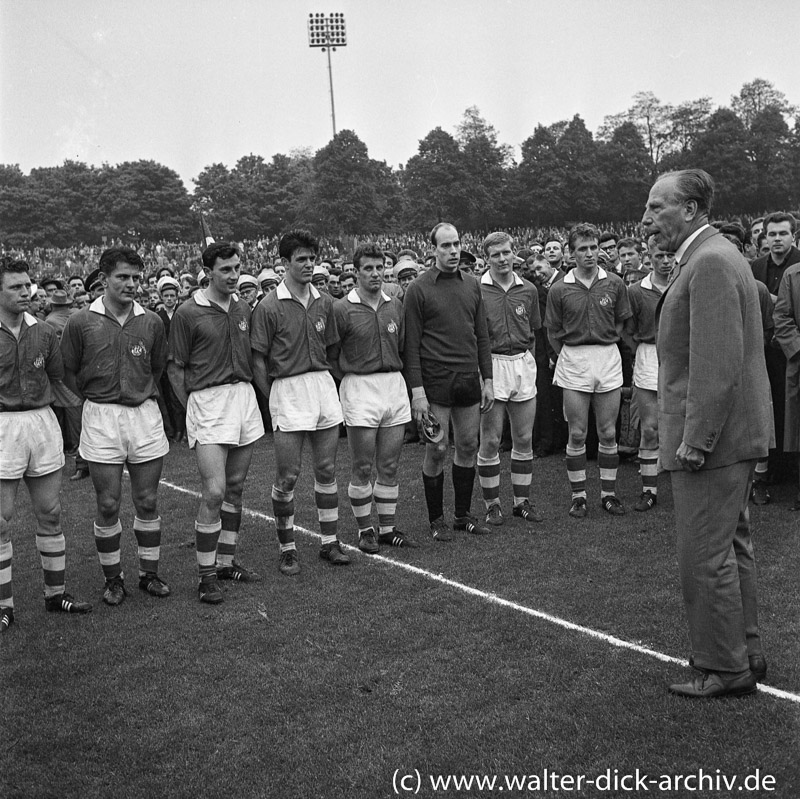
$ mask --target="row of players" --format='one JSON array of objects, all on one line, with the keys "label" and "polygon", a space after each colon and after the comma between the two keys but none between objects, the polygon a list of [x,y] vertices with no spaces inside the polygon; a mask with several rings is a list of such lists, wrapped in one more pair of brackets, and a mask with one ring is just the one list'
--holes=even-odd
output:
[{"label": "row of players", "polygon": [[[241,258],[234,244],[213,244],[202,253],[209,284],[174,313],[167,343],[161,319],[135,302],[143,265],[136,251],[123,247],[106,250],[99,261],[104,293],[66,323],[60,347],[52,331],[29,314],[30,283],[25,262],[3,263],[0,286],[0,353],[8,364],[0,393],[3,460],[0,470],[3,530],[0,545],[0,617],[3,631],[13,623],[11,521],[18,482],[25,477],[37,520],[37,541],[45,576],[46,609],[85,613],[92,607],[64,592],[64,546],[58,497],[64,448],[50,407],[52,382],[62,381],[84,401],[80,453],[88,461],[97,501],[94,536],[105,579],[104,602],[118,606],[127,594],[120,560],[122,473],[127,464],[135,513],[140,589],[165,598],[171,590],[158,573],[161,533],[157,490],[168,445],[155,398],[163,369],[186,411],[188,443],[195,450],[203,493],[195,524],[200,601],[216,605],[224,599],[218,580],[256,581],[258,575],[235,561],[244,486],[255,442],[265,433],[254,387],[268,398],[274,432],[276,475],[271,493],[280,549],[279,571],[290,576],[300,572],[293,532],[294,496],[305,438],[311,441],[322,558],[337,566],[350,563],[337,537],[338,503],[335,464],[339,424],[345,422],[352,454],[352,475],[347,491],[364,553],[377,553],[381,544],[412,548],[418,544],[396,526],[397,472],[405,425],[413,417],[429,433],[422,475],[433,541],[453,539],[443,511],[444,462],[448,446],[444,432],[453,426],[454,529],[480,534],[501,523],[499,444],[506,412],[512,431],[511,475],[514,515],[532,523],[543,520],[530,496],[533,455],[531,437],[536,404],[535,332],[542,327],[537,289],[514,272],[513,241],[507,233],[491,233],[482,246],[490,268],[479,282],[459,270],[460,242],[454,226],[440,223],[431,233],[437,265],[411,284],[403,303],[383,292],[384,255],[376,245],[365,244],[354,254],[358,285],[338,302],[312,285],[318,242],[305,230],[286,233],[279,244],[286,279],[253,312],[236,294]],[[554,381],[563,388],[570,433],[567,462],[572,492],[571,516],[586,516],[586,427],[590,402],[594,404],[599,436],[602,508],[615,515],[625,511],[614,492],[618,459],[614,431],[622,379],[617,344],[627,318],[637,319],[628,332],[638,346],[636,364],[644,433],[642,473],[645,490],[637,509],[648,510],[656,501],[655,397],[653,308],[668,275],[668,259],[653,246],[654,274],[628,293],[620,279],[598,266],[598,230],[579,224],[569,235],[577,266],[569,275],[551,274],[546,323],[558,359]],[[477,463],[487,513],[481,520],[469,512]],[[377,530],[372,521],[373,501],[378,515]],[[331,372],[342,380],[338,393]]]}]

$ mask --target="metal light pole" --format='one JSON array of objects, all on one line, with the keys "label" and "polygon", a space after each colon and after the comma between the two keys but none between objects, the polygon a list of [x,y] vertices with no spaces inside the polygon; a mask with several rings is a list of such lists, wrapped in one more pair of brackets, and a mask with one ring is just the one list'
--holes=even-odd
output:
[{"label": "metal light pole", "polygon": [[332,73],[331,51],[347,45],[345,20],[343,13],[334,13],[327,15],[320,13],[309,13],[308,26],[309,46],[322,48],[322,52],[327,52],[331,105],[332,126],[334,138],[336,134],[335,107]]}]

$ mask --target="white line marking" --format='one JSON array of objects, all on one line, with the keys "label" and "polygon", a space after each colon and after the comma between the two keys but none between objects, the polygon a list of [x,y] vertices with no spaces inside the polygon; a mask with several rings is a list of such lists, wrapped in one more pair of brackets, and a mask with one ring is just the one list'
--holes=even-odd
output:
[{"label": "white line marking", "polygon": [[[654,658],[663,662],[686,666],[686,661],[634,643],[511,601],[498,596],[416,566],[377,554],[364,557],[367,563],[377,561],[418,575],[494,604],[543,620],[571,631],[577,632],[602,641],[616,647],[630,650]],[[765,693],[800,704],[800,695],[762,684],[758,684],[758,690]],[[187,494],[196,498],[202,498],[200,493],[162,479],[161,484],[181,493]],[[274,518],[262,512],[243,507],[243,513],[264,521],[275,522]],[[320,540],[321,535],[311,530],[295,525],[294,530]],[[342,548],[358,552],[357,547],[341,542]]]}]

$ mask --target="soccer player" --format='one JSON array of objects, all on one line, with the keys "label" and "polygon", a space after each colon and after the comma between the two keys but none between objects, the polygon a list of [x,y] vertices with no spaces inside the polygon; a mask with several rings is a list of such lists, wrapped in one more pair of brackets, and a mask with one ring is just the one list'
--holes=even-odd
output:
[{"label": "soccer player", "polygon": [[235,558],[242,517],[242,493],[252,456],[254,443],[265,434],[252,383],[253,375],[249,337],[251,312],[246,302],[235,294],[241,266],[239,250],[235,244],[218,242],[208,246],[201,255],[209,283],[207,288],[197,290],[175,313],[170,328],[168,374],[176,395],[186,408],[186,428],[189,447],[194,448],[201,479],[201,499],[195,523],[196,554],[199,573],[198,597],[201,602],[219,605],[224,599],[218,580],[249,582],[260,580],[260,576],[237,562]]},{"label": "soccer player", "polygon": [[483,250],[490,267],[479,280],[487,319],[492,353],[494,404],[481,418],[480,433],[480,447],[477,458],[478,472],[486,509],[486,523],[497,526],[504,522],[499,496],[500,478],[500,463],[499,450],[505,414],[509,417],[512,438],[511,473],[513,496],[513,515],[528,521],[540,522],[543,518],[530,499],[533,455],[532,436],[536,410],[536,390],[537,370],[533,350],[535,343],[535,331],[542,328],[537,287],[513,272],[514,255],[512,238],[506,232],[494,232],[483,241]]},{"label": "soccer player", "polygon": [[491,351],[486,318],[479,281],[459,271],[461,247],[457,229],[448,223],[438,223],[431,232],[431,242],[435,249],[435,264],[408,286],[404,300],[406,329],[404,358],[406,379],[412,391],[412,415],[418,423],[430,427],[432,414],[444,433],[443,439],[434,442],[428,441],[423,464],[423,480],[432,538],[438,542],[451,542],[452,536],[443,513],[444,462],[448,448],[447,433],[452,420],[455,448],[452,470],[454,493],[454,529],[476,534],[489,533],[489,528],[470,514],[481,413],[491,410],[493,400]]},{"label": "soccer player", "polygon": [[[368,243],[358,247],[353,257],[358,277],[358,286],[334,304],[334,313],[341,342],[338,354],[338,368],[343,377],[340,388],[340,399],[351,452],[351,477],[348,494],[359,532],[359,549],[369,554],[378,553],[380,544],[402,547],[416,547],[417,543],[396,527],[395,516],[398,493],[397,470],[407,422],[411,421],[410,405],[402,372],[401,354],[404,332],[402,302],[383,293],[384,253],[376,244]],[[377,538],[371,519],[373,496],[378,512],[378,533]],[[371,482],[373,463],[377,473],[374,488]]]},{"label": "soccer player", "polygon": [[626,321],[623,336],[634,354],[633,389],[640,417],[641,441],[638,455],[642,480],[642,495],[634,507],[636,511],[647,512],[657,503],[658,447],[658,406],[657,399],[658,377],[658,361],[655,345],[655,311],[660,298],[668,283],[673,261],[669,254],[659,249],[655,236],[650,236],[647,243],[653,269],[644,279],[629,287],[628,294],[632,315]]},{"label": "soccer player", "polygon": [[52,399],[51,382],[63,379],[63,364],[55,331],[29,313],[31,285],[26,261],[2,259],[0,263],[0,424],[0,592],[0,634],[6,633],[14,622],[11,526],[20,479],[24,479],[29,491],[33,512],[37,522],[36,543],[43,571],[45,607],[48,612],[88,613],[93,607],[65,592],[65,539],[60,526],[61,507],[60,502],[61,470],[65,462],[61,433],[54,413],[49,406]]},{"label": "soccer player", "polygon": [[269,408],[273,426],[276,473],[272,497],[280,550],[279,571],[290,577],[300,572],[294,536],[294,489],[301,469],[303,444],[307,438],[311,441],[315,484],[315,497],[322,540],[319,556],[334,565],[348,565],[351,558],[342,551],[338,538],[338,490],[335,472],[335,463],[342,413],[334,382],[330,372],[329,350],[339,341],[333,310],[334,300],[325,292],[318,291],[311,283],[319,246],[317,240],[306,230],[294,230],[282,235],[278,250],[286,273],[281,285],[261,301],[255,310],[251,338],[256,385],[269,399]]},{"label": "soccer player", "polygon": [[563,389],[564,410],[569,430],[569,438],[566,451],[568,475],[572,491],[571,517],[582,518],[586,516],[586,439],[590,404],[594,408],[599,444],[598,464],[600,469],[602,508],[612,515],[624,515],[625,508],[616,496],[616,480],[619,458],[616,437],[616,421],[619,410],[622,381],[621,357],[617,346],[625,320],[631,315],[626,289],[621,279],[598,266],[599,231],[591,224],[577,224],[569,233],[569,247],[577,266],[549,290],[545,322],[552,347],[558,355],[553,382]]},{"label": "soccer player", "polygon": [[87,462],[96,495],[95,543],[105,578],[103,601],[112,607],[123,603],[126,593],[120,553],[122,527],[119,518],[123,470],[127,463],[135,514],[133,527],[138,546],[139,588],[152,596],[164,598],[170,594],[169,586],[158,576],[162,522],[157,509],[157,490],[165,454],[170,450],[157,401],[157,385],[166,363],[166,343],[163,322],[154,312],[144,309],[135,299],[144,265],[136,250],[117,246],[102,252],[98,266],[105,293],[68,320],[61,339],[66,385],[84,401],[79,452]]}]

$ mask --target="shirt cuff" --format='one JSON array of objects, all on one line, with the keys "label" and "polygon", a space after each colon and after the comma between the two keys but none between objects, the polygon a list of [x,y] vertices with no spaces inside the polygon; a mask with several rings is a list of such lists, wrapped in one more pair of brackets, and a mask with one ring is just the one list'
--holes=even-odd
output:
[{"label": "shirt cuff", "polygon": [[418,387],[412,388],[412,400],[427,399],[424,387]]}]

